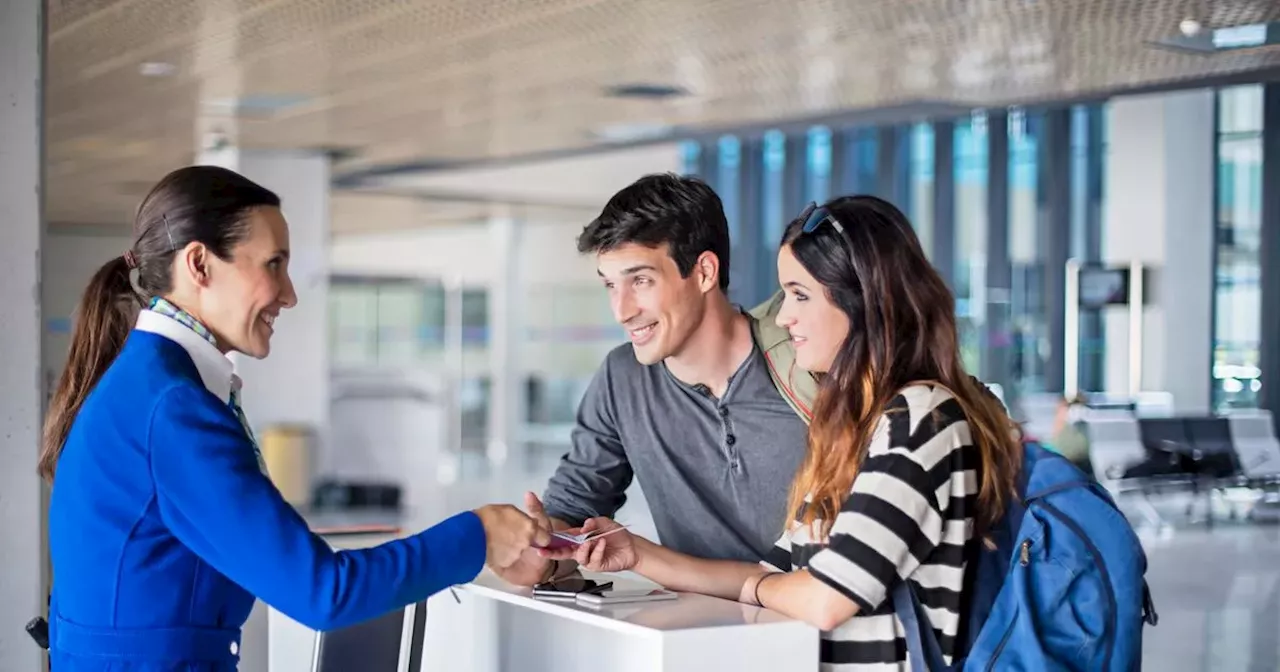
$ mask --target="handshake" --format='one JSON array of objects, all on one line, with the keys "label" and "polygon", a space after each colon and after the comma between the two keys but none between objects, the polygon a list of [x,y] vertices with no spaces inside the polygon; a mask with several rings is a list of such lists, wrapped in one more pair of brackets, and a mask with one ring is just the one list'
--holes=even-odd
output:
[{"label": "handshake", "polygon": [[553,561],[575,560],[585,569],[601,572],[623,571],[634,567],[639,558],[634,539],[618,524],[607,518],[591,518],[581,527],[561,531],[588,539],[580,543],[551,548],[553,527],[538,496],[530,492],[525,495],[525,511],[506,504],[487,505],[476,510],[486,533],[487,553],[486,562],[494,572],[512,584],[529,586],[546,580],[551,572]]},{"label": "handshake", "polygon": [[486,564],[502,576],[507,569],[518,563],[534,549],[545,547],[550,543],[552,527],[541,503],[533,493],[526,493],[525,502],[528,513],[508,504],[492,504],[481,507],[474,511],[480,519],[486,535]]}]

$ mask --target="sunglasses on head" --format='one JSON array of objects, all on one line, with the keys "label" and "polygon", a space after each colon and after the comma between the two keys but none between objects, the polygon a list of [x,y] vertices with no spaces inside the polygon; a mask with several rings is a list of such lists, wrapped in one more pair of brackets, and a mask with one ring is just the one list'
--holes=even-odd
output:
[{"label": "sunglasses on head", "polygon": [[824,222],[829,222],[840,234],[844,235],[844,228],[836,218],[824,207],[820,207],[814,202],[810,202],[802,212],[796,219],[796,221],[803,221],[802,233],[811,233]]}]

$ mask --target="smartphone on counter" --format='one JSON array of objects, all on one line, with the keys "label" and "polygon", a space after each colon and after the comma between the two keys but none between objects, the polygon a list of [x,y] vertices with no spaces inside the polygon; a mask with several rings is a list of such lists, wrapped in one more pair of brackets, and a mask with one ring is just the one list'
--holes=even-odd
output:
[{"label": "smartphone on counter", "polygon": [[579,595],[595,593],[608,590],[613,587],[613,582],[599,582],[578,576],[571,576],[549,582],[535,585],[533,589],[533,597],[538,598],[553,598],[572,599]]},{"label": "smartphone on counter", "polygon": [[579,593],[575,598],[578,603],[590,606],[603,606],[616,604],[672,600],[677,599],[678,595],[673,592],[661,589],[640,588],[642,589],[609,590],[587,593]]}]

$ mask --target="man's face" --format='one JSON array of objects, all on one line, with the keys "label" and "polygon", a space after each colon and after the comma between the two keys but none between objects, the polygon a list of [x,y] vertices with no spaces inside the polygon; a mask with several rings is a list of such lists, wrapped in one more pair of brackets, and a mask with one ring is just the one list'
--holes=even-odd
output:
[{"label": "man's face", "polygon": [[705,288],[710,283],[698,265],[687,279],[682,277],[666,245],[650,248],[636,244],[629,244],[598,254],[598,272],[608,292],[615,319],[626,329],[640,364],[652,364],[679,353],[689,336],[701,322],[705,309]]}]

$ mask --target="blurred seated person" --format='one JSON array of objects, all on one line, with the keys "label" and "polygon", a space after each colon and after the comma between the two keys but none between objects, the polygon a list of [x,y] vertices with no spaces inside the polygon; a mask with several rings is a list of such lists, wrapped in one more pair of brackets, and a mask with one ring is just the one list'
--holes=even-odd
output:
[{"label": "blurred seated person", "polygon": [[1086,408],[1086,401],[1082,394],[1068,398],[1064,397],[1059,402],[1056,414],[1053,435],[1047,447],[1064,456],[1087,474],[1092,472],[1089,456],[1089,443],[1087,434],[1083,427],[1083,413]]}]

